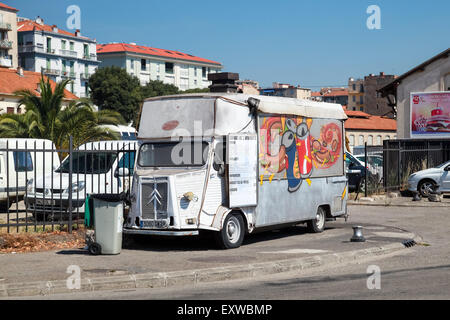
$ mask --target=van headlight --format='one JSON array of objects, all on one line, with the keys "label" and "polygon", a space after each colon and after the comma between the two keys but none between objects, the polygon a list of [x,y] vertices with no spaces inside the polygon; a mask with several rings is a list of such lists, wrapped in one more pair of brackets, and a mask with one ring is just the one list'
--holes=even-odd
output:
[{"label": "van headlight", "polygon": [[34,193],[34,179],[32,178],[28,180],[26,188],[27,188],[27,192],[30,193]]},{"label": "van headlight", "polygon": [[66,189],[66,190],[63,192],[67,194],[71,192],[72,193],[77,193],[81,191],[85,188],[85,182],[83,181],[79,181],[81,182],[72,183],[71,187]]}]

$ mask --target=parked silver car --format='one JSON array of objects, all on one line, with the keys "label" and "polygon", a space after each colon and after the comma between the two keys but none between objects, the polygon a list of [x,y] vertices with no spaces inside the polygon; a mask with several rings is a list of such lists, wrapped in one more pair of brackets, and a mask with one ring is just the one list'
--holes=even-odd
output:
[{"label": "parked silver car", "polygon": [[430,191],[437,185],[439,185],[438,191],[445,193],[450,192],[450,161],[448,161],[436,167],[416,172],[409,176],[408,183],[408,191],[419,191],[423,197],[428,197]]}]

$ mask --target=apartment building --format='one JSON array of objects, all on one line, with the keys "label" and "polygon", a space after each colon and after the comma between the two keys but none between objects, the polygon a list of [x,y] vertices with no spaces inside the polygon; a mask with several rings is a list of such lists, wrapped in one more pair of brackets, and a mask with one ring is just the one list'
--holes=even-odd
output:
[{"label": "apartment building", "polygon": [[150,81],[158,80],[168,84],[172,84],[182,90],[207,88],[211,83],[208,79],[208,73],[218,73],[223,67],[221,63],[178,51],[162,49],[138,45],[135,43],[112,43],[108,44],[99,44],[97,47],[98,58],[101,62],[100,67],[117,66],[126,69],[127,73],[136,76],[140,81],[143,86]]},{"label": "apartment building", "polygon": [[348,82],[348,102],[347,109],[351,111],[364,111],[364,79],[358,79],[350,78]]},{"label": "apartment building", "polygon": [[377,90],[378,90],[391,82],[397,77],[394,75],[387,75],[383,72],[377,75],[373,74],[364,77],[364,79],[356,79],[350,78],[348,86],[348,110],[357,111],[362,111],[372,115],[393,117],[392,108],[388,106],[387,102]]},{"label": "apartment building", "polygon": [[17,14],[18,10],[5,4],[0,3],[0,68],[12,68],[16,69],[18,66],[18,62],[17,21]]},{"label": "apartment building", "polygon": [[347,106],[348,102],[348,90],[345,88],[332,88],[328,87],[330,88],[322,88],[320,91],[311,93],[311,100],[332,103],[340,104],[344,106]]},{"label": "apartment building", "polygon": [[286,97],[300,99],[311,99],[311,89],[303,88],[302,89],[300,85],[296,86],[274,82],[272,84],[272,88],[266,88],[260,89],[260,95],[273,96]]},{"label": "apartment building", "polygon": [[73,33],[60,29],[55,25],[50,26],[45,24],[43,19],[39,17],[35,20],[19,18],[18,27],[18,41],[19,65],[25,70],[42,73],[52,80],[57,82],[67,79],[72,80],[67,88],[71,92],[80,97],[85,97],[89,96],[88,82],[90,76],[94,73],[100,62],[97,60],[96,47],[96,40],[81,35],[79,29]]}]

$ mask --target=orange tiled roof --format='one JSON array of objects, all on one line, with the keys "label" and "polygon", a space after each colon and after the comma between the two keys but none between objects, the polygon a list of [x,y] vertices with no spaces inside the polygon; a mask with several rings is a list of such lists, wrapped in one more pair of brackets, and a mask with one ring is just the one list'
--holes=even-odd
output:
[{"label": "orange tiled roof", "polygon": [[358,111],[353,111],[345,110],[346,115],[347,114],[348,118],[345,122],[345,130],[361,130],[384,131],[396,131],[397,127],[396,120],[383,117],[379,116],[370,115],[366,113]]},{"label": "orange tiled roof", "polygon": [[323,95],[319,92],[312,92],[311,95],[313,97],[318,97]]},{"label": "orange tiled roof", "polygon": [[[41,74],[36,72],[27,71],[23,71],[24,75],[20,76],[17,72],[17,70],[11,69],[0,69],[0,94],[13,95],[15,91],[26,89],[31,91],[37,95],[40,95],[37,90],[41,78]],[[65,98],[69,100],[76,100],[79,98],[69,91],[65,89]],[[50,80],[51,85],[54,90],[56,84],[54,81]]]},{"label": "orange tiled roof", "polygon": [[17,12],[20,10],[14,8],[2,3],[0,3],[0,8],[2,8]]},{"label": "orange tiled roof", "polygon": [[[37,30],[51,32],[53,32],[53,27],[49,25],[45,25],[45,24],[42,25],[32,20],[25,20],[17,23],[18,28],[18,32],[23,32]],[[68,36],[76,37],[75,33],[72,33],[58,28],[58,29],[57,33]],[[79,36],[79,37],[84,39],[88,39],[90,38]]]},{"label": "orange tiled roof", "polygon": [[331,92],[327,92],[323,95],[326,96],[347,96],[348,94],[348,89],[343,89],[345,90],[331,90]]},{"label": "orange tiled roof", "polygon": [[215,64],[220,66],[221,63],[214,61],[202,58],[189,54],[183,53],[178,51],[162,49],[124,43],[115,43],[111,44],[97,44],[97,53],[100,54],[104,53],[123,52],[129,52],[138,53],[156,56],[173,58],[174,59],[179,59],[206,63]]}]

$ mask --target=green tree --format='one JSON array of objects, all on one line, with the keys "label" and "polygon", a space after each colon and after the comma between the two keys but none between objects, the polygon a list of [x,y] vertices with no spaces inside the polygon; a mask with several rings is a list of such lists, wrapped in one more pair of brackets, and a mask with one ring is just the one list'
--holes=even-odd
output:
[{"label": "green tree", "polygon": [[96,71],[89,79],[89,86],[91,93],[91,98],[94,104],[98,106],[102,110],[108,109],[116,111],[120,113],[127,123],[134,122],[136,121],[137,114],[143,99],[140,82],[137,77],[129,75],[126,70],[112,65],[111,67],[99,68]]},{"label": "green tree", "polygon": [[69,143],[69,137],[73,135],[74,148],[86,142],[98,140],[115,140],[119,138],[119,134],[108,130],[101,125],[108,124],[117,125],[125,122],[118,112],[110,110],[95,111],[91,105],[89,100],[83,99],[72,101],[67,107],[63,108],[64,88],[69,82],[68,80],[57,83],[53,91],[49,80],[42,77],[39,84],[40,92],[40,97],[30,90],[21,90],[16,92],[17,95],[21,96],[20,105],[24,105],[26,110],[24,114],[5,114],[0,117],[0,138],[35,138],[48,139],[52,140],[57,148],[67,148]]},{"label": "green tree", "polygon": [[142,87],[142,95],[144,99],[152,97],[168,95],[174,95],[179,93],[178,89],[175,85],[162,83],[164,82],[158,80],[154,81],[149,81],[146,85]]},{"label": "green tree", "polygon": [[199,93],[206,93],[210,92],[210,89],[209,88],[205,88],[199,89],[201,88],[196,88],[194,89],[189,89],[184,91],[178,92],[181,94]]}]

